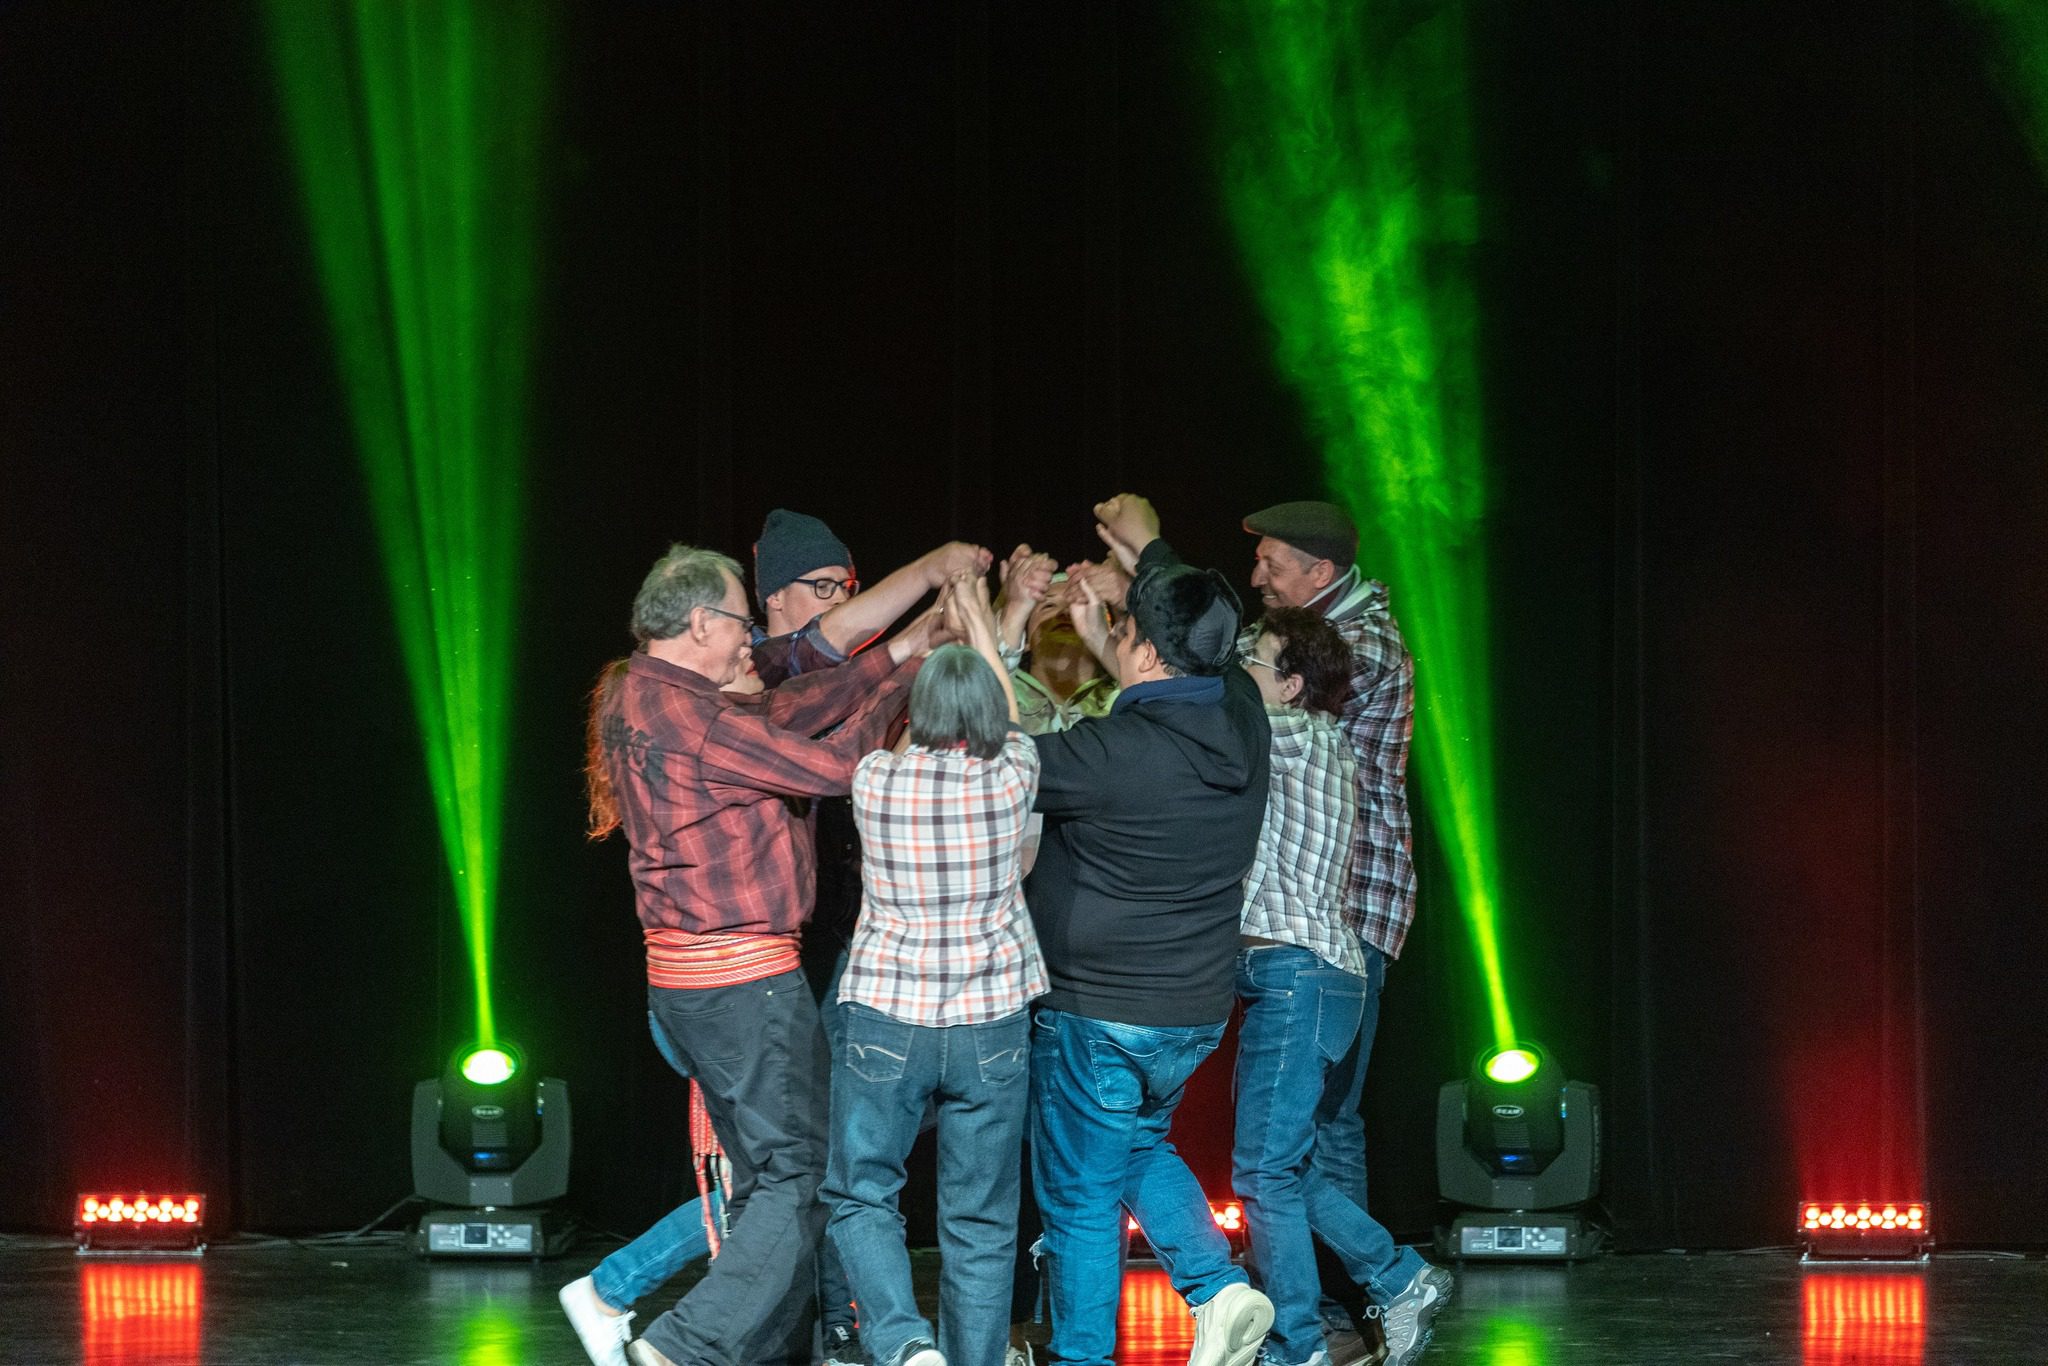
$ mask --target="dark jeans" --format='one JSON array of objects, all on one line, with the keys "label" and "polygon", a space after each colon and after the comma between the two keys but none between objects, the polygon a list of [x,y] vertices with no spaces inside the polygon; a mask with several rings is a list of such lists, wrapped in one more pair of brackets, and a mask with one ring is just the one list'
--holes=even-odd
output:
[{"label": "dark jeans", "polygon": [[1077,1366],[1111,1366],[1121,1286],[1120,1250],[1124,1210],[1131,1212],[1183,1298],[1197,1306],[1247,1276],[1231,1263],[1229,1245],[1210,1214],[1207,1198],[1168,1138],[1172,1117],[1195,1067],[1219,1045],[1225,1026],[1151,1027],[1101,1021],[1041,1006],[1032,1028],[1032,1175],[1045,1225],[1045,1265],[1052,1320],[1052,1359]]},{"label": "dark jeans", "polygon": [[646,1340],[679,1366],[746,1366],[810,1359],[810,1301],[815,1289],[815,1255],[825,1216],[816,1196],[824,1161],[828,1059],[815,1002],[801,972],[793,970],[754,983],[693,990],[650,988],[650,1008],[681,1063],[701,1084],[710,1118],[733,1168],[727,1236],[706,1274],[678,1304],[647,1327]]},{"label": "dark jeans", "polygon": [[845,1045],[833,1060],[832,1129],[825,1200],[831,1212],[829,1228],[860,1304],[862,1343],[875,1363],[891,1363],[916,1339],[934,1340],[932,1325],[918,1313],[898,1200],[905,1181],[905,1162],[930,1106],[937,1112],[940,1269],[939,1349],[949,1362],[1000,1364],[1008,1339],[1009,1284],[1015,1240],[1019,1161],[1028,1101],[1028,1016],[1024,1011],[986,1024],[927,1027],[901,1021],[851,1002],[843,1006]]}]

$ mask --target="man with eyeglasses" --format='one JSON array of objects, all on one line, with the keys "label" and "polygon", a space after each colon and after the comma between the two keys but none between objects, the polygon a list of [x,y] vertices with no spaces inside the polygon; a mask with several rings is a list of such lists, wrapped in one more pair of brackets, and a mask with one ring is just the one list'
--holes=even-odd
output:
[{"label": "man with eyeglasses", "polygon": [[[1351,689],[1338,721],[1356,757],[1357,810],[1351,871],[1343,900],[1343,919],[1364,950],[1366,990],[1361,1023],[1341,1061],[1326,1076],[1310,1161],[1312,1176],[1356,1210],[1371,1238],[1357,1240],[1343,1276],[1330,1274],[1319,1310],[1324,1344],[1332,1366],[1347,1366],[1385,1358],[1405,1366],[1426,1344],[1430,1320],[1451,1289],[1451,1275],[1402,1246],[1368,1217],[1364,1131],[1360,1105],[1388,964],[1399,957],[1415,912],[1415,881],[1404,777],[1413,723],[1414,664],[1390,607],[1387,585],[1363,576],[1357,562],[1357,529],[1342,509],[1325,501],[1296,501],[1265,508],[1244,518],[1243,530],[1258,537],[1251,581],[1268,609],[1304,607],[1328,620],[1351,651]],[[1375,1301],[1371,1313],[1343,1303],[1356,1283]]]},{"label": "man with eyeglasses", "polygon": [[815,1291],[814,1256],[825,1218],[815,1194],[824,1170],[828,1057],[815,1002],[798,964],[797,937],[812,908],[814,848],[801,807],[803,799],[847,793],[857,760],[877,746],[902,709],[930,634],[929,619],[846,666],[791,680],[752,703],[722,691],[747,672],[753,627],[736,563],[712,551],[676,546],[650,571],[633,604],[632,629],[641,646],[598,709],[602,762],[630,848],[629,862],[647,951],[650,1010],[680,1064],[701,1085],[710,1117],[733,1168],[723,1248],[702,1280],[627,1350],[637,1366],[810,1361],[809,1301]]},{"label": "man with eyeglasses", "polygon": [[755,633],[753,665],[770,688],[788,677],[840,664],[888,629],[922,598],[960,572],[986,573],[993,559],[988,549],[960,542],[947,542],[865,588],[855,574],[851,552],[821,519],[779,507],[768,514],[754,547],[756,590],[764,615],[764,628]]},{"label": "man with eyeglasses", "polygon": [[[784,508],[769,511],[754,547],[756,590],[766,622],[753,636],[753,667],[771,689],[787,679],[842,665],[958,571],[985,572],[993,558],[986,549],[961,542],[945,543],[865,588],[856,576],[851,552],[822,519]],[[836,1051],[843,1041],[836,988],[861,902],[860,848],[848,801],[835,797],[809,803],[817,854],[815,906],[802,937],[802,966],[817,996],[828,1046]],[[859,1348],[854,1307],[835,1247],[827,1240],[820,1249],[818,1286],[824,1366],[858,1366],[866,1360]]]}]

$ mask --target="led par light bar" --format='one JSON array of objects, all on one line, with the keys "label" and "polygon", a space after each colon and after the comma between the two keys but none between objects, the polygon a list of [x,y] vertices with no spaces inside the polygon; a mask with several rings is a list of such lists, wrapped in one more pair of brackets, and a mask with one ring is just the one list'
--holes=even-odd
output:
[{"label": "led par light bar", "polygon": [[[1233,1257],[1243,1254],[1248,1240],[1248,1231],[1242,1202],[1236,1199],[1208,1201],[1213,1223],[1230,1244]],[[1132,1256],[1149,1257],[1153,1255],[1137,1220],[1126,1214],[1126,1229],[1132,1240]]]},{"label": "led par light bar", "polygon": [[196,1193],[166,1194],[80,1194],[74,1212],[74,1233],[81,1253],[163,1252],[192,1253],[204,1251],[204,1196]]},{"label": "led par light bar", "polygon": [[1930,1207],[1925,1201],[1897,1202],[1808,1202],[1799,1207],[1797,1226],[1806,1260],[1915,1260],[1924,1258],[1933,1245]]}]

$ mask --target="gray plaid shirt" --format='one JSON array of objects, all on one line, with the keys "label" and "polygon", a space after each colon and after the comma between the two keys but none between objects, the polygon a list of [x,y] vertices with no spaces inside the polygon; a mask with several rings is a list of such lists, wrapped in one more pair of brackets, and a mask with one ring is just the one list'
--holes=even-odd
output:
[{"label": "gray plaid shirt", "polygon": [[[1339,720],[1358,762],[1356,772],[1358,808],[1345,917],[1368,944],[1397,959],[1415,914],[1416,882],[1404,775],[1413,728],[1414,665],[1388,604],[1388,590],[1382,582],[1364,579],[1355,565],[1311,606],[1321,611],[1352,650],[1351,692]],[[1241,635],[1241,646],[1249,653],[1257,628],[1254,624]]]},{"label": "gray plaid shirt", "polygon": [[1338,723],[1323,714],[1269,705],[1267,711],[1272,734],[1269,795],[1254,865],[1246,880],[1241,933],[1303,947],[1337,968],[1363,978],[1367,967],[1357,926],[1347,911],[1357,812],[1356,759]]}]

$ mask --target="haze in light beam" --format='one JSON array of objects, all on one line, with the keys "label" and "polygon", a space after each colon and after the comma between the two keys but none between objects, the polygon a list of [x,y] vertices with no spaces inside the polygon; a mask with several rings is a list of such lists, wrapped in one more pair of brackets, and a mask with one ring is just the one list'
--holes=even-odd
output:
[{"label": "haze in light beam", "polygon": [[496,1039],[488,961],[496,906],[519,545],[525,409],[532,327],[546,38],[542,6],[532,0],[268,0],[271,50],[374,518],[441,836],[474,982],[477,1037]]},{"label": "haze in light beam", "polygon": [[1498,938],[1498,844],[1491,746],[1489,620],[1483,527],[1487,489],[1474,344],[1476,312],[1466,257],[1477,234],[1461,6],[1454,3],[1396,3],[1391,0],[1209,0],[1204,47],[1217,71],[1223,188],[1252,283],[1274,327],[1276,363],[1299,394],[1323,452],[1328,485],[1359,522],[1364,567],[1389,582],[1393,608],[1417,661],[1416,781],[1441,833],[1456,896],[1470,930],[1496,1044],[1514,1043]]}]

